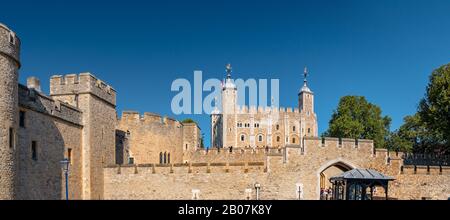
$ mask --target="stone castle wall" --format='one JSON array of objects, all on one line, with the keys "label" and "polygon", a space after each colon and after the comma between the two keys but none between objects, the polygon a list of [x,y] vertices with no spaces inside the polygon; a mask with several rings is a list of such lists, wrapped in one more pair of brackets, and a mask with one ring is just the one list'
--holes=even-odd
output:
[{"label": "stone castle wall", "polygon": [[142,116],[137,112],[124,111],[118,122],[117,129],[129,133],[128,137],[130,156],[134,158],[134,163],[138,164],[155,163],[160,163],[160,153],[166,153],[166,157],[167,161],[170,153],[170,163],[183,163],[183,146],[184,142],[183,135],[183,124],[173,119],[161,116],[151,113],[146,113]]},{"label": "stone castle wall", "polygon": [[[105,199],[192,199],[192,191],[199,191],[199,199],[246,199],[250,190],[251,199],[255,199],[256,195],[254,184],[258,182],[261,186],[259,193],[260,199],[298,199],[298,187],[301,186],[301,199],[319,199],[320,189],[320,173],[333,166],[344,166],[350,168],[371,168],[395,177],[395,181],[390,183],[390,197],[398,199],[419,199],[423,197],[438,199],[445,199],[450,193],[448,185],[450,181],[450,169],[440,169],[431,168],[429,174],[422,173],[411,174],[411,169],[405,166],[402,173],[400,156],[384,150],[374,150],[372,141],[344,139],[340,141],[330,138],[322,140],[318,138],[307,138],[304,145],[289,145],[280,152],[271,152],[266,155],[264,162],[254,162],[257,166],[250,166],[250,162],[219,162],[199,163],[195,166],[187,164],[177,166],[173,165],[162,168],[149,165],[138,167],[111,167],[105,168]],[[241,165],[229,168],[232,163]],[[418,183],[420,187],[413,187]]]},{"label": "stone castle wall", "polygon": [[[81,150],[82,112],[77,108],[53,99],[34,89],[30,89],[23,85],[19,85],[19,104],[23,119],[23,125],[19,126],[18,135],[18,147],[19,151],[18,162],[18,182],[17,180],[18,199],[63,199],[65,195],[64,178],[60,162],[63,158],[67,158],[70,150],[71,162],[69,183],[70,191],[70,198],[81,199],[81,165],[80,161],[81,155]],[[34,143],[35,156],[33,159],[33,141]]]}]

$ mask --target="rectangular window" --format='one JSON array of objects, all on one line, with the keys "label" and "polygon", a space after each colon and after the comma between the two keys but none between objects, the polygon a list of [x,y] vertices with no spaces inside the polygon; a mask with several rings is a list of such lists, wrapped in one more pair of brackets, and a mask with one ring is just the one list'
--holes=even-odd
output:
[{"label": "rectangular window", "polygon": [[134,158],[133,157],[129,157],[128,163],[130,164],[134,164]]},{"label": "rectangular window", "polygon": [[20,127],[25,128],[25,111],[20,111],[19,114],[19,123]]},{"label": "rectangular window", "polygon": [[12,148],[14,147],[14,130],[13,128],[9,128],[9,147]]},{"label": "rectangular window", "polygon": [[310,132],[310,128],[308,128],[308,135]]},{"label": "rectangular window", "polygon": [[297,130],[296,129],[295,125],[294,127],[293,125],[293,131]]},{"label": "rectangular window", "polygon": [[72,149],[70,148],[68,148],[67,154],[67,158],[70,164],[72,164]]},{"label": "rectangular window", "polygon": [[36,161],[38,160],[37,149],[37,143],[36,141],[32,141],[31,149],[32,153],[32,160]]},{"label": "rectangular window", "polygon": [[10,33],[9,38],[9,42],[13,45],[15,45],[15,41],[14,34]]}]

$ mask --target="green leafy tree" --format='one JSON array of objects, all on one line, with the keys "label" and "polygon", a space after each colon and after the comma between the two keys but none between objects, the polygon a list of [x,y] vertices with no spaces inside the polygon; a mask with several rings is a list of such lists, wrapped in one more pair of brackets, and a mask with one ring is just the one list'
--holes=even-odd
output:
[{"label": "green leafy tree", "polygon": [[427,129],[432,135],[435,138],[433,142],[436,144],[433,150],[443,153],[450,153],[450,81],[450,62],[433,71],[430,77],[428,85],[427,85],[425,97],[420,102],[418,112],[422,121]]},{"label": "green leafy tree", "polygon": [[337,109],[333,112],[332,117],[329,123],[329,127],[324,135],[328,136],[344,138],[350,138],[373,139],[376,147],[385,147],[387,137],[389,136],[389,128],[391,121],[390,117],[381,115],[381,109],[377,106],[369,102],[362,96],[345,96],[340,99]]}]

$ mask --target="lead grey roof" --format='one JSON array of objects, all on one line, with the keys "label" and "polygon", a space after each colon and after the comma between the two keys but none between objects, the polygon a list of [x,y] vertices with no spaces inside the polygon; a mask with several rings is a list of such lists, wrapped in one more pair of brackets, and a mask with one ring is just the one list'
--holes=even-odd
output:
[{"label": "lead grey roof", "polygon": [[384,180],[394,180],[394,178],[389,176],[387,176],[379,172],[372,169],[354,169],[349,171],[348,171],[336,176],[329,178],[332,179],[365,179]]}]

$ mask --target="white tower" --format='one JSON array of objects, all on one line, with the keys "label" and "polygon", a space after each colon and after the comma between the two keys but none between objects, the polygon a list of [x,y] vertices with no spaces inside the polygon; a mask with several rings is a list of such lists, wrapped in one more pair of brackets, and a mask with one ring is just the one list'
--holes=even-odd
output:
[{"label": "white tower", "polygon": [[232,69],[231,64],[227,64],[226,67],[227,77],[223,85],[222,92],[222,114],[223,142],[222,140],[223,147],[227,147],[234,146],[235,148],[236,142],[236,115],[237,93],[237,89],[231,76]]},{"label": "white tower", "polygon": [[307,84],[307,79],[308,71],[306,67],[304,69],[304,82],[302,87],[299,92],[298,96],[299,100],[299,110],[301,111],[302,119],[302,136],[318,136],[318,132],[317,119],[316,115],[314,111],[314,94],[310,89]]}]

